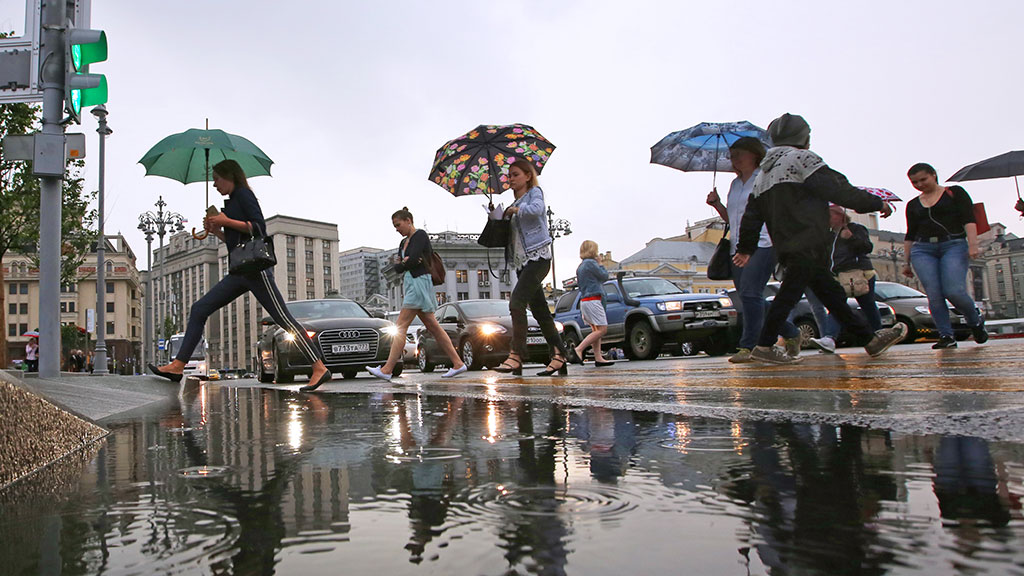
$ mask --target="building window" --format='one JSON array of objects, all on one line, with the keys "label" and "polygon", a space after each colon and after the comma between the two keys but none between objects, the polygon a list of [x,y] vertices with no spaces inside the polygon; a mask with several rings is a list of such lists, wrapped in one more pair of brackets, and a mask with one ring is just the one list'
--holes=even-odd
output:
[{"label": "building window", "polygon": [[137,337],[137,328],[136,326],[132,326],[131,329],[131,334],[133,338],[136,337]]},{"label": "building window", "polygon": [[9,294],[13,295],[17,293],[17,284],[13,283],[9,284]]},{"label": "building window", "polygon": [[332,289],[332,283],[330,279],[325,279],[324,282],[324,287],[325,293],[330,292]]},{"label": "building window", "polygon": [[111,302],[107,302],[106,305],[106,312],[110,313],[114,313],[115,311],[115,303]]},{"label": "building window", "polygon": [[112,274],[113,272],[113,263],[111,262],[107,262],[105,266],[106,272]]},{"label": "building window", "polygon": [[114,322],[107,322],[106,327],[106,334],[110,335],[114,334],[115,331],[114,326]]},{"label": "building window", "polygon": [[461,301],[470,299],[469,298],[469,293],[467,292],[458,292],[457,295],[457,300]]},{"label": "building window", "polygon": [[489,271],[487,270],[477,270],[478,282],[484,282],[489,280]]},{"label": "building window", "polygon": [[288,262],[287,265],[287,272],[290,273],[295,273],[296,271],[296,266],[295,262]]},{"label": "building window", "polygon": [[331,247],[331,241],[327,240],[323,240],[322,243],[322,250],[325,252],[329,252]]},{"label": "building window", "polygon": [[491,297],[490,292],[485,292],[487,291],[483,292],[480,292],[480,293],[479,297],[482,299],[490,299]]},{"label": "building window", "polygon": [[29,292],[28,286],[29,286],[27,283],[23,283],[19,285],[20,290],[20,294],[27,295]]},{"label": "building window", "polygon": [[28,303],[23,303],[19,304],[19,313],[22,314],[27,315],[29,312],[28,307]]},{"label": "building window", "polygon": [[500,275],[500,280],[501,282],[506,284],[510,283],[510,275],[508,270],[502,270],[501,274]]},{"label": "building window", "polygon": [[18,336],[17,329],[17,325],[15,324],[9,324],[8,327],[8,335],[9,337],[13,337]]},{"label": "building window", "polygon": [[295,242],[295,236],[290,235],[286,235],[286,242],[287,246],[294,246]]},{"label": "building window", "polygon": [[[68,310],[67,309],[67,302],[60,302],[60,312],[65,314]],[[14,308],[15,305],[11,304],[9,308]],[[13,314],[16,312],[12,310],[10,313]]]},{"label": "building window", "polygon": [[316,292],[307,290],[306,295],[306,299],[307,299],[311,300],[316,298],[315,293]]},{"label": "building window", "polygon": [[287,258],[294,258],[295,256],[295,249],[293,248],[287,248],[286,252]]},{"label": "building window", "polygon": [[327,263],[331,262],[331,258],[329,253],[324,253],[323,256],[323,262]]},{"label": "building window", "polygon": [[131,298],[132,300],[136,299],[136,291],[135,289],[131,289],[130,294],[131,294]]},{"label": "building window", "polygon": [[456,274],[456,283],[468,283],[468,270],[455,270]]},{"label": "building window", "polygon": [[288,290],[288,299],[289,301],[293,301],[297,299],[297,291],[292,289]]},{"label": "building window", "polygon": [[107,282],[106,285],[106,293],[111,294],[115,293],[115,286],[113,282]]},{"label": "building window", "polygon": [[306,278],[306,285],[307,289],[312,288],[314,288],[314,279],[312,278]]},{"label": "building window", "polygon": [[304,247],[309,248],[313,248],[314,242],[312,238],[304,238]]},{"label": "building window", "polygon": [[312,250],[306,250],[305,253],[305,257],[306,261],[310,261],[312,260],[314,255]]},{"label": "building window", "polygon": [[314,273],[314,265],[307,262],[306,267],[306,274],[310,275]]},{"label": "building window", "polygon": [[25,333],[29,331],[28,330],[28,324],[26,323],[21,323],[19,324],[19,328],[18,335],[26,334]]},{"label": "building window", "polygon": [[76,302],[72,301],[68,303],[68,311],[74,313],[72,312],[76,312]]},{"label": "building window", "polygon": [[500,299],[505,300],[510,300],[511,295],[511,291],[502,291],[500,294]]},{"label": "building window", "polygon": [[323,269],[323,273],[325,277],[330,277],[332,273],[332,270],[330,266],[324,266]]},{"label": "building window", "polygon": [[[13,303],[10,303],[8,309],[8,315],[17,315],[17,304]],[[61,311],[63,312],[66,306],[63,301],[61,304]]]},{"label": "building window", "polygon": [[295,276],[289,276],[288,279],[288,285],[289,287],[293,287],[297,285],[297,281]]}]

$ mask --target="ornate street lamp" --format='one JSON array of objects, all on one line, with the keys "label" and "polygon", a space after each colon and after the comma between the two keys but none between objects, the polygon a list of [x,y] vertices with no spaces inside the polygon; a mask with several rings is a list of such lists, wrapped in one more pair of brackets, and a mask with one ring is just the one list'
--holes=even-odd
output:
[{"label": "ornate street lamp", "polygon": [[569,221],[564,219],[554,219],[554,213],[548,205],[546,213],[548,219],[549,233],[552,239],[552,258],[551,262],[552,284],[553,292],[558,290],[555,272],[555,255],[554,240],[560,237],[570,235],[571,233],[571,225]]},{"label": "ornate street lamp", "polygon": [[887,257],[891,260],[894,277],[893,282],[902,283],[901,279],[902,275],[898,267],[898,260],[904,256],[904,249],[901,247],[897,247],[894,240],[890,240],[890,247],[888,250],[884,249],[880,251],[883,256]]},{"label": "ornate street lamp", "polygon": [[154,328],[152,302],[155,295],[153,288],[153,274],[151,262],[151,245],[153,234],[159,236],[159,249],[161,253],[160,264],[161,273],[160,277],[162,285],[164,274],[164,267],[166,256],[163,252],[165,234],[169,232],[176,233],[184,230],[185,218],[180,214],[163,210],[167,205],[160,196],[156,204],[157,212],[148,211],[139,216],[139,230],[146,234],[147,246],[147,268],[149,275],[146,292],[146,315],[144,319],[148,326],[144,328],[144,340],[148,340],[149,344],[144,345],[152,352],[155,362],[157,357],[156,351],[152,349],[152,336]]}]

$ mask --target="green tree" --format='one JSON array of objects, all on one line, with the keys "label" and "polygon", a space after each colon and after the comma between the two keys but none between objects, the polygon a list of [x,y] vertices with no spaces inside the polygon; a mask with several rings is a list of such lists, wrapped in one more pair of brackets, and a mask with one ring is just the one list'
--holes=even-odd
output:
[{"label": "green tree", "polygon": [[[38,268],[38,252],[40,221],[40,193],[39,180],[33,175],[31,162],[1,160],[0,165],[0,261],[9,252],[23,254]],[[83,193],[82,160],[68,162],[66,175],[62,188],[62,233],[61,280],[66,283],[77,283],[77,268],[84,261],[97,237],[96,210],[88,208],[97,194]],[[40,107],[31,103],[0,104],[0,137],[29,133],[40,128]],[[0,367],[7,367],[7,330],[0,330]],[[0,290],[0,327],[6,326],[6,290]],[[4,286],[4,269],[0,265],[0,287]]]}]

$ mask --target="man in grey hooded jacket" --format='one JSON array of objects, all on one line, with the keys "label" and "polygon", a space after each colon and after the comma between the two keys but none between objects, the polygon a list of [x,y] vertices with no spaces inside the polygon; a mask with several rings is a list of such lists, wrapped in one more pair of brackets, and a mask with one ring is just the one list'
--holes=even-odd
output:
[{"label": "man in grey hooded jacket", "polygon": [[906,335],[903,324],[873,333],[862,317],[854,313],[847,304],[845,291],[829,270],[830,231],[829,220],[829,203],[846,207],[861,213],[880,211],[885,218],[892,213],[891,207],[879,198],[851,185],[844,175],[828,167],[820,157],[809,150],[810,127],[800,115],[784,114],[771,123],[768,130],[774,144],[763,161],[741,223],[735,265],[742,267],[756,248],[761,227],[766,225],[784,272],[783,282],[768,312],[756,347],[751,353],[751,360],[782,364],[799,361],[774,347],[781,326],[806,289],[810,287],[830,312],[855,335],[871,339],[865,348],[871,356],[878,356]]}]

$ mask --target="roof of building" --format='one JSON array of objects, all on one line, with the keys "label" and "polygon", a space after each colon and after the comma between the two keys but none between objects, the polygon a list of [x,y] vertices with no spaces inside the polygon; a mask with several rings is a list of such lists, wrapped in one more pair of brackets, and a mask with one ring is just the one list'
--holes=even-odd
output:
[{"label": "roof of building", "polygon": [[715,243],[705,242],[671,241],[666,240],[653,240],[645,248],[627,257],[619,263],[623,265],[640,262],[687,262],[695,260],[706,264],[710,259],[716,247]]}]

